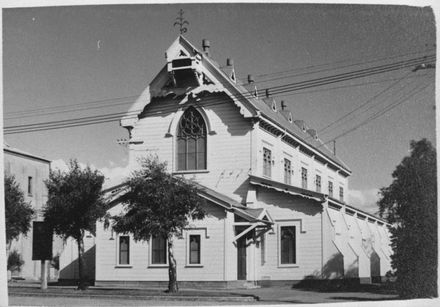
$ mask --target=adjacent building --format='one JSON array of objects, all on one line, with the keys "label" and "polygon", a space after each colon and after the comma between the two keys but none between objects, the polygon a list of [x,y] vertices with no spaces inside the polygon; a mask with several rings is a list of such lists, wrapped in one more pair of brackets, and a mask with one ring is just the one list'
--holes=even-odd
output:
[{"label": "adjacent building", "polygon": [[[200,187],[200,195],[207,200],[206,210],[208,214],[204,220],[192,222],[181,238],[175,241],[178,280],[187,285],[198,283],[227,287],[284,284],[291,284],[307,279],[351,278],[356,281],[367,282],[381,278],[390,268],[390,241],[386,222],[347,203],[348,179],[351,174],[349,167],[320,141],[315,130],[310,128],[281,102],[277,102],[268,92],[262,93],[250,82],[242,85],[237,81],[233,64],[229,59],[223,68],[210,57],[208,40],[203,42],[203,51],[199,50],[180,35],[166,51],[166,63],[122,119],[120,124],[129,131],[129,152],[130,168],[138,168],[138,159],[153,154],[168,163],[168,171],[175,175],[196,180]],[[117,234],[98,222],[96,237],[96,285],[160,285],[168,280],[166,241],[152,237],[148,242],[135,242],[130,234]],[[113,204],[108,213],[118,214],[124,211],[118,197],[124,191],[123,186],[116,186],[108,191]]]},{"label": "adjacent building", "polygon": [[[42,221],[42,210],[47,201],[48,195],[44,181],[49,178],[50,166],[51,161],[43,157],[28,153],[4,144],[4,167],[5,175],[13,175],[16,181],[22,189],[24,195],[25,201],[31,204],[36,213],[34,219]],[[20,272],[14,272],[15,276],[27,279],[39,279],[41,275],[40,261],[32,261],[32,228],[26,235],[20,235],[19,239],[13,241],[9,247],[9,251],[17,250],[20,254],[24,262]]]}]

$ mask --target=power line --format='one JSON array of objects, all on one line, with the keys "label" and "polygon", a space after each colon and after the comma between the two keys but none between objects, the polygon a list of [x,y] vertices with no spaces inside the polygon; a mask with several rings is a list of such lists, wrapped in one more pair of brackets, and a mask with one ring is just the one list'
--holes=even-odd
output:
[{"label": "power line", "polygon": [[[353,79],[368,75],[381,73],[385,70],[388,71],[399,69],[416,65],[422,63],[426,63],[427,59],[431,59],[432,56],[426,56],[426,57],[389,64],[386,66],[374,67],[369,70],[364,69],[361,74],[357,72],[351,72],[343,74],[345,78],[339,79],[335,78],[341,75],[331,76],[301,82],[301,87],[292,88],[292,84],[288,85],[290,88],[282,91],[282,86],[277,86],[278,90],[277,93],[282,93],[324,85]],[[50,128],[58,127],[59,128],[68,127],[73,124],[82,123],[95,120],[107,120],[109,116],[118,116],[127,115],[126,111],[121,113],[106,114],[99,116],[93,116],[82,118],[78,118],[48,122],[37,123],[5,127],[5,134],[19,133],[36,131],[37,128],[41,130],[45,127]],[[221,103],[227,100],[214,97],[205,99],[205,102]],[[246,93],[238,92],[239,96],[251,98],[254,96],[250,93]],[[232,93],[233,98],[237,98],[238,95]],[[138,112],[142,110],[131,111],[134,112]]]},{"label": "power line", "polygon": [[377,112],[366,119],[359,124],[335,137],[319,146],[318,148],[323,146],[344,136],[352,132],[374,120],[390,111],[408,100],[415,95],[422,91],[426,88],[431,85],[430,83],[426,85],[417,90],[418,89],[413,89],[411,94],[407,94],[407,97],[404,98],[399,101],[393,103],[389,105],[385,108]]},{"label": "power line", "polygon": [[[94,104],[98,104],[126,99],[131,99],[139,96],[126,96],[124,97],[114,98],[98,100],[85,103],[80,103],[72,105],[66,106],[44,107],[39,109],[19,111],[4,113],[7,115],[18,115],[39,113],[41,111],[50,111],[54,110],[70,108],[73,106],[78,106]],[[363,70],[345,73],[333,76],[333,78],[350,77],[350,73],[355,77],[362,77],[356,74],[360,72],[368,73],[371,69],[384,68],[394,68],[388,65],[394,65],[405,64],[410,66],[420,64],[419,60],[420,61],[426,61],[431,59],[434,55],[429,56],[421,57],[395,63],[388,64],[375,67],[371,68],[367,68],[363,69]],[[283,85],[272,87],[266,88],[274,90],[279,89],[284,89],[288,86],[293,86],[297,87],[301,85],[302,86],[306,86],[312,82],[316,82],[320,80],[323,81],[330,81],[330,76],[295,83]],[[7,119],[18,118],[16,117],[11,117]],[[418,61],[416,63],[412,61]],[[259,91],[265,91],[265,89]],[[317,86],[321,84],[318,83]],[[325,85],[324,83],[321,85]],[[271,94],[275,94],[275,92]]]},{"label": "power line", "polygon": [[135,95],[133,96],[129,96],[113,98],[104,99],[98,100],[79,103],[73,104],[66,106],[54,106],[38,108],[37,109],[25,110],[9,112],[3,113],[6,115],[24,114],[43,111],[48,111],[66,108],[69,108],[73,106],[78,106],[94,104],[99,104],[113,101],[117,101],[125,99],[130,99],[139,97],[139,95]]},{"label": "power line", "polygon": [[[359,62],[347,65],[331,68],[329,69],[333,70],[355,66],[359,66],[387,60],[407,56],[435,51],[435,49],[430,49],[428,50],[424,50],[396,55],[379,58],[373,59],[367,61]],[[352,62],[357,60],[342,60],[339,61],[321,64],[315,65],[303,66],[305,67],[292,68],[287,70],[275,72],[256,75],[255,77],[263,77],[275,75],[278,75],[289,72],[321,67],[329,66],[339,64]],[[315,73],[330,70],[328,69],[319,70],[305,73],[306,74]],[[263,82],[272,81],[272,79],[263,79],[254,83],[259,83]],[[295,75],[285,76],[286,77],[295,77],[304,74]],[[239,80],[246,80],[248,77],[240,77]]]},{"label": "power line", "polygon": [[328,77],[322,77],[309,80],[286,84],[278,86],[274,86],[270,87],[271,90],[275,90],[275,92],[280,88],[284,89],[294,87],[294,88],[305,85],[313,84],[317,82],[338,80],[348,78],[354,78],[360,76],[367,76],[371,74],[381,73],[395,70],[407,67],[414,66],[414,63],[423,63],[427,61],[432,61],[435,59],[435,55],[429,55],[431,56],[426,56],[392,63],[358,70],[339,74]]},{"label": "power line", "polygon": [[[425,63],[432,58],[432,55],[413,59],[366,69],[358,70],[360,71],[349,72],[332,76],[323,77],[315,79],[303,81],[291,84],[272,87],[267,89],[275,89],[274,93],[275,95],[284,93],[288,93],[294,90],[298,90],[307,89],[311,87],[326,85],[358,78],[399,69],[416,65],[421,63]],[[99,104],[113,101],[115,102],[112,106],[125,104],[125,102],[118,102],[123,99],[133,98],[137,96],[128,96],[119,98],[99,100],[87,103],[78,103],[73,106],[81,106],[87,104]],[[22,111],[21,116],[15,116],[7,118],[6,120],[24,117],[30,117],[34,112],[51,110],[51,107],[46,107],[44,108],[36,109],[28,111],[30,114],[22,113],[26,111]],[[95,109],[99,109],[102,107],[94,106],[95,107],[90,107],[75,109],[75,111]],[[65,113],[64,109],[59,111],[47,112],[43,115],[50,114]],[[246,98],[251,98],[254,96],[250,93],[239,93]],[[52,107],[52,109],[66,108],[63,106]],[[21,112],[11,112],[13,113],[17,114]],[[108,105],[102,106],[107,108]]]},{"label": "power line", "polygon": [[387,87],[375,95],[368,99],[363,103],[351,111],[340,117],[334,121],[330,123],[321,129],[318,129],[319,133],[322,134],[329,128],[335,124],[346,118],[358,110],[369,104],[374,100],[398,84],[412,72],[410,70],[409,72]]}]

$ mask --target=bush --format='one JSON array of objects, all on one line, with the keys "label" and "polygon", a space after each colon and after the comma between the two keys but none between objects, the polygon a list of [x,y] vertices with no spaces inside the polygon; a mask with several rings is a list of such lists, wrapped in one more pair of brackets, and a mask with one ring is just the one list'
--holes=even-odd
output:
[{"label": "bush", "polygon": [[10,253],[8,256],[7,266],[7,270],[20,272],[22,267],[24,263],[24,261],[21,257],[20,253],[17,251],[15,250],[11,252]]},{"label": "bush", "polygon": [[59,270],[59,259],[60,255],[59,254],[55,255],[52,259],[50,264],[52,265],[50,266],[57,270]]}]

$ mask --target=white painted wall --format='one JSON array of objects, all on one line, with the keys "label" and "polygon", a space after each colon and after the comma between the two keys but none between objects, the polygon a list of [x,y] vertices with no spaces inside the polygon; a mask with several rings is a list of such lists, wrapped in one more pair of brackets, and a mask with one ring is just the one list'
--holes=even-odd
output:
[{"label": "white painted wall", "polygon": [[[236,265],[233,261],[236,257],[231,238],[226,238],[224,234],[232,234],[232,225],[231,216],[218,206],[213,204],[208,204],[206,208],[207,215],[204,220],[191,222],[188,228],[183,233],[182,238],[175,238],[174,243],[175,256],[177,263],[177,275],[179,281],[220,281],[236,279]],[[168,281],[168,270],[167,266],[155,267],[150,264],[150,242],[135,242],[131,237],[130,244],[130,266],[118,266],[117,257],[117,249],[118,235],[111,233],[110,229],[105,230],[102,223],[97,222],[96,255],[98,260],[96,264],[96,281]],[[190,233],[201,234],[201,266],[189,266],[187,256],[188,244],[187,237]],[[110,214],[116,214],[122,211],[122,206],[118,205],[110,210]]]},{"label": "white painted wall", "polygon": [[[261,263],[257,277],[263,280],[300,280],[309,275],[319,275],[321,268],[321,207],[316,202],[270,190],[262,187],[257,187],[257,200],[255,207],[265,208],[276,223],[273,231],[268,232],[265,237],[265,261],[257,260]],[[280,265],[279,256],[279,225],[291,225],[296,226],[297,240],[296,244],[297,256],[297,264],[286,266]],[[261,246],[259,250],[261,255]]]}]

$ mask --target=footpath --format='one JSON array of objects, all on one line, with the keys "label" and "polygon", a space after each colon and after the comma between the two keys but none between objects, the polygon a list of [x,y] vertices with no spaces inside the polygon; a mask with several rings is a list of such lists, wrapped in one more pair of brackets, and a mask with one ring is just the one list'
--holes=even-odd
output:
[{"label": "footpath", "polygon": [[173,301],[216,302],[230,304],[295,304],[345,302],[378,301],[397,300],[397,294],[372,291],[342,292],[326,292],[309,290],[295,289],[288,287],[278,287],[247,289],[220,289],[216,290],[190,289],[182,289],[177,293],[168,293],[162,289],[137,289],[118,288],[90,287],[86,290],[82,291],[78,290],[73,286],[63,286],[49,285],[48,290],[41,290],[38,282],[13,282],[8,284],[9,297],[33,297],[82,298],[114,300],[121,299],[159,301]]}]

